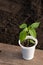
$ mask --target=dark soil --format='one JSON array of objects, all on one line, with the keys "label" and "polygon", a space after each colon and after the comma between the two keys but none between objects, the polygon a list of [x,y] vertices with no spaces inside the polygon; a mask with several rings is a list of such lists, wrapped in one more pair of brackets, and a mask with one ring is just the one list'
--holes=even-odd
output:
[{"label": "dark soil", "polygon": [[26,47],[30,47],[34,46],[34,44],[29,42],[27,41],[29,40],[26,40],[22,43],[21,44]]},{"label": "dark soil", "polygon": [[[33,23],[34,21],[39,20],[40,20],[41,26],[40,24],[40,28],[36,31],[38,31],[38,36],[39,44],[38,42],[37,48],[42,49],[43,49],[43,0],[0,0],[0,43],[10,44],[17,45],[18,45],[19,33],[20,32],[19,25],[23,23],[25,23],[29,25]],[[40,33],[41,33],[41,34],[40,35]]]}]

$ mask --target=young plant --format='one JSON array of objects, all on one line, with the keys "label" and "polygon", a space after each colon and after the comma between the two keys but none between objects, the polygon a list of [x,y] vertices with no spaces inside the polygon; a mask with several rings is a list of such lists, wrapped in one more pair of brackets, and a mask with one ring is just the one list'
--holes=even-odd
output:
[{"label": "young plant", "polygon": [[[30,25],[28,27],[26,23],[25,25],[25,23],[20,25],[19,27],[22,29],[23,29],[20,33],[19,37],[21,44],[24,40],[25,42],[25,39],[27,35],[32,36],[35,38],[37,37],[36,28],[38,28],[38,27],[40,23],[41,22],[37,22],[33,23]],[[32,40],[27,40],[29,41],[27,42],[34,43],[34,41]]]}]

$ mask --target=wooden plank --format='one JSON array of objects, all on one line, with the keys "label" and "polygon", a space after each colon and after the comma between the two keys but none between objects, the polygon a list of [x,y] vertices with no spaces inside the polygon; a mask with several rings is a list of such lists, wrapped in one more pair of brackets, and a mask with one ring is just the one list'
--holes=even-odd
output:
[{"label": "wooden plank", "polygon": [[35,56],[33,60],[29,61],[27,61],[22,58],[21,49],[19,46],[10,45],[6,44],[0,43],[0,51],[1,49],[0,56],[0,65],[43,65],[43,50],[36,49]]}]

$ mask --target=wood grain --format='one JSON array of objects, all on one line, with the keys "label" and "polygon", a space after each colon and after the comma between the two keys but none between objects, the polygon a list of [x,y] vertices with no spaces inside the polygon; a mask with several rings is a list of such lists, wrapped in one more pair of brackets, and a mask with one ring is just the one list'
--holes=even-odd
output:
[{"label": "wood grain", "polygon": [[6,44],[0,43],[0,51],[1,49],[0,56],[0,65],[43,65],[43,50],[36,49],[35,56],[33,60],[29,61],[27,61],[22,58],[21,49],[19,46],[10,45]]}]

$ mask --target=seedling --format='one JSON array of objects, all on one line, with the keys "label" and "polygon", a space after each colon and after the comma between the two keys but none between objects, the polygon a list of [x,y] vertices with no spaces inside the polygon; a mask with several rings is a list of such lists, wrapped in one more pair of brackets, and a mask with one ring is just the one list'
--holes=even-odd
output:
[{"label": "seedling", "polygon": [[[30,24],[32,25],[26,26],[28,25],[24,23],[19,26],[22,30],[20,33],[19,38],[21,43],[25,41],[26,36],[29,36],[27,35],[32,36],[35,38],[37,37],[37,33],[36,30],[39,26],[40,22],[36,22],[34,23]],[[30,39],[29,38],[27,46],[29,43],[35,44],[34,43],[34,41]]]}]

